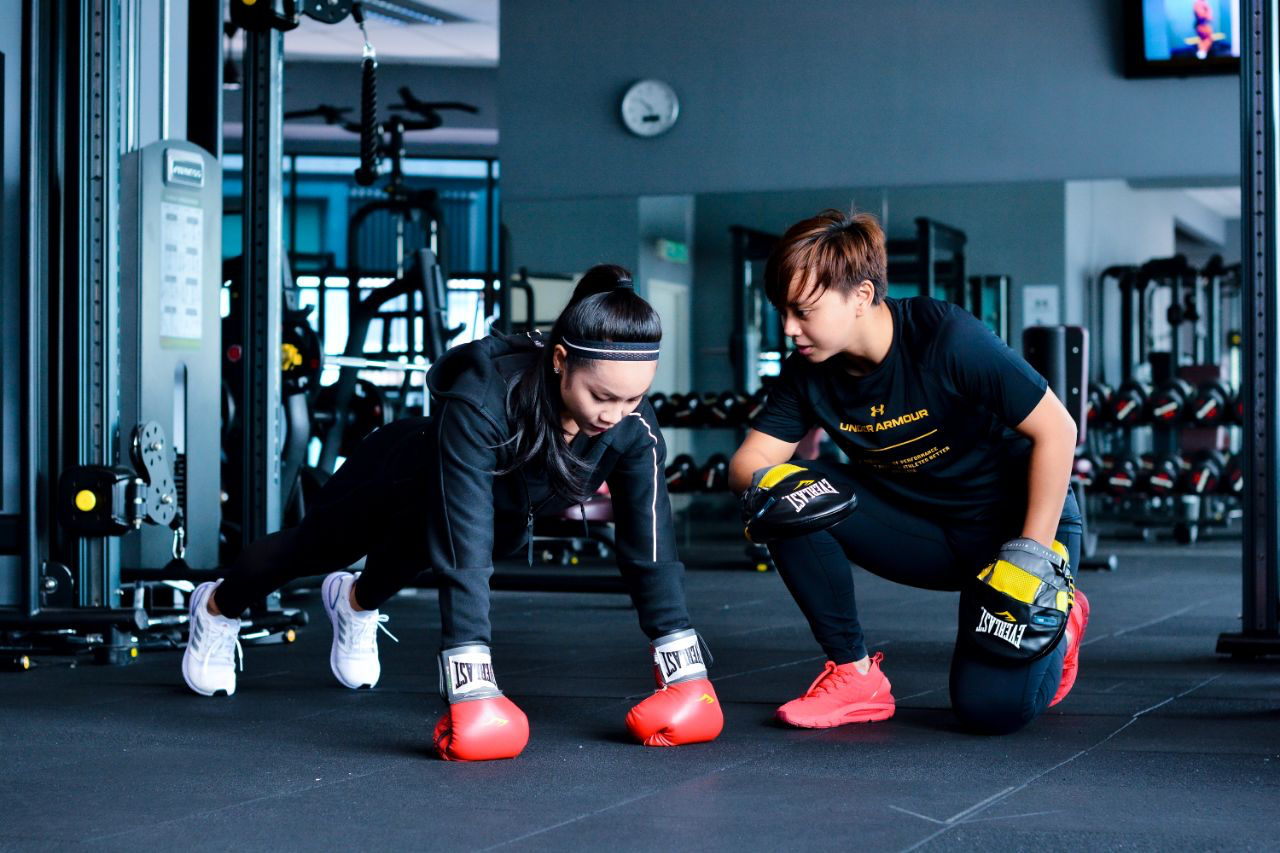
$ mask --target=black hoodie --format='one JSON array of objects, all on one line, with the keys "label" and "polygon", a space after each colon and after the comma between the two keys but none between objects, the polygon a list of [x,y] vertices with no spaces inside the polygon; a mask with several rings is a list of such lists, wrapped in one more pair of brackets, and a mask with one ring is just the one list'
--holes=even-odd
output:
[{"label": "black hoodie", "polygon": [[[575,504],[551,491],[545,466],[534,460],[504,474],[495,473],[512,468],[515,432],[505,412],[508,382],[540,359],[541,337],[492,335],[450,350],[429,370],[428,385],[432,398],[432,421],[438,455],[438,505],[429,515],[428,541],[432,566],[452,582],[441,597],[445,647],[471,642],[488,643],[488,582],[495,556],[513,553],[526,541],[534,515],[554,515]],[[607,481],[613,504],[617,562],[639,613],[642,629],[652,638],[689,627],[682,586],[683,567],[675,550],[670,504],[664,474],[666,447],[647,398],[636,411],[599,436],[577,435],[570,449],[589,466],[588,482],[591,492]]]}]

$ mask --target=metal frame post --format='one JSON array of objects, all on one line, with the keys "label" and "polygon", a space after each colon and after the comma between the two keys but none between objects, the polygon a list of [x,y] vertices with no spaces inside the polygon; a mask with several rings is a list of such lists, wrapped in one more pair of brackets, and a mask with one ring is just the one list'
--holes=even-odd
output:
[{"label": "metal frame post", "polygon": [[[74,460],[80,464],[111,464],[117,459],[119,347],[119,279],[117,234],[119,139],[118,101],[111,75],[112,62],[120,59],[115,47],[119,30],[118,4],[103,0],[93,0],[78,6],[78,16],[66,20],[64,36],[68,51],[66,110],[69,120],[65,168],[77,176],[64,186],[78,195],[75,209],[65,210],[67,237],[64,247],[65,297],[69,311],[75,311],[74,324],[64,326],[66,336],[77,339],[74,373],[69,373],[63,400],[68,412],[76,412]],[[119,583],[119,541],[111,538],[98,539],[82,538],[75,547],[81,577],[80,606],[112,608]],[[89,51],[70,50],[73,44],[89,45]]]},{"label": "metal frame post", "polygon": [[1273,0],[1246,0],[1241,5],[1242,214],[1243,368],[1242,384],[1246,406],[1243,431],[1246,468],[1241,631],[1221,634],[1216,651],[1245,657],[1280,653],[1280,624],[1277,611],[1280,600],[1280,505],[1277,501],[1280,476],[1280,433],[1276,410],[1280,399],[1280,297],[1277,292],[1277,210],[1280,147],[1277,143],[1278,47],[1277,10]]},{"label": "metal frame post", "polygon": [[22,137],[21,225],[24,247],[22,259],[23,296],[22,301],[24,342],[21,348],[22,448],[21,522],[22,588],[19,603],[24,615],[34,615],[40,608],[38,584],[40,565],[48,552],[51,514],[46,511],[47,486],[42,484],[41,471],[49,471],[50,455],[48,434],[49,390],[41,363],[48,351],[50,259],[51,152],[41,132],[49,125],[50,109],[44,94],[44,66],[50,43],[50,12],[45,5],[28,0],[24,9],[24,39],[21,72],[27,122]]},{"label": "metal frame post", "polygon": [[275,29],[247,32],[244,59],[244,161],[242,357],[245,420],[242,458],[241,545],[246,545],[279,528],[281,522],[280,463],[278,428],[281,388],[279,357],[281,344],[282,218],[283,33]]}]

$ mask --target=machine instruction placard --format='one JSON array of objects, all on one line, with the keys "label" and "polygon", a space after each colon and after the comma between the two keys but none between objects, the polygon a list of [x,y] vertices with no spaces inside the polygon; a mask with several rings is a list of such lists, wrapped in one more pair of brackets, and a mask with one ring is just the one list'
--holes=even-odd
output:
[{"label": "machine instruction placard", "polygon": [[161,202],[161,235],[160,337],[198,340],[202,337],[201,330],[201,284],[203,257],[203,210],[197,207],[167,202]]}]

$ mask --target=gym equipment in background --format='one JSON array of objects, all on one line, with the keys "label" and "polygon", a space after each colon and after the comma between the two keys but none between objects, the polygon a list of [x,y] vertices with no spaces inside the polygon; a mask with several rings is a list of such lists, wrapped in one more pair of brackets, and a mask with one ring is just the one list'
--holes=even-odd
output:
[{"label": "gym equipment in background", "polygon": [[[221,391],[219,288],[221,241],[221,171],[217,160],[189,143],[160,141],[125,155],[121,162],[121,279],[130,285],[121,287],[120,423],[157,422],[173,451],[174,498],[183,523],[184,561],[191,569],[214,570],[219,564],[218,530],[220,482],[218,449],[221,439],[218,421],[202,414],[219,410]],[[168,530],[147,528],[121,543],[121,568],[145,571],[165,569],[175,557]],[[122,454],[131,445],[121,437]]]},{"label": "gym equipment in background", "polygon": [[[1076,447],[1078,455],[1087,453],[1088,429],[1088,415],[1091,399],[1097,404],[1097,389],[1090,389],[1087,379],[1089,360],[1089,335],[1086,329],[1076,326],[1041,326],[1024,329],[1022,343],[1024,356],[1029,364],[1045,377],[1049,387],[1064,405],[1077,425]],[[1071,478],[1082,520],[1082,535],[1080,569],[1116,570],[1117,564],[1115,555],[1100,556],[1097,552],[1098,536],[1090,527],[1086,485],[1100,484],[1109,489],[1130,489],[1138,474],[1136,466],[1101,463],[1091,458],[1081,465],[1078,460],[1075,467],[1081,474]]]},{"label": "gym equipment in background", "polygon": [[[1090,451],[1107,456],[1115,468],[1096,479],[1090,501],[1096,517],[1116,535],[1139,534],[1145,539],[1168,530],[1177,543],[1192,544],[1208,530],[1214,535],[1237,535],[1243,512],[1243,465],[1230,470],[1231,459],[1242,459],[1244,408],[1240,387],[1242,332],[1241,266],[1213,256],[1199,269],[1179,255],[1105,269],[1098,278],[1102,298],[1110,287],[1118,288],[1120,296],[1121,385],[1113,390],[1101,382],[1091,383],[1087,411]],[[1119,458],[1137,456],[1141,464],[1131,488]]]},{"label": "gym equipment in background", "polygon": [[[362,298],[352,298],[349,308],[348,322],[349,332],[343,355],[348,358],[363,358],[370,329],[375,319],[379,319],[386,330],[389,317],[382,309],[393,300],[403,298],[410,314],[406,319],[411,330],[417,330],[416,315],[422,318],[422,349],[418,351],[417,335],[411,332],[409,338],[413,341],[406,355],[411,365],[415,356],[421,356],[430,364],[440,358],[463,327],[447,327],[447,297],[442,269],[435,256],[429,249],[419,249],[407,274],[380,288],[372,289]],[[326,472],[332,472],[342,451],[345,433],[348,448],[352,447],[351,423],[347,415],[357,384],[356,369],[337,363],[341,368],[337,382],[332,386],[334,418],[326,425],[317,467]],[[394,362],[387,367],[395,368]]]}]

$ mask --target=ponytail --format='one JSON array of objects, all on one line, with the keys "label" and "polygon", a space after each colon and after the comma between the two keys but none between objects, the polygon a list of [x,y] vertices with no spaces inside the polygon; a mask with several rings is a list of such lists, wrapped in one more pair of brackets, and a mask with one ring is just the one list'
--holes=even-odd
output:
[{"label": "ponytail", "polygon": [[[572,501],[584,501],[588,496],[584,479],[589,467],[573,454],[563,436],[559,383],[553,369],[553,349],[566,338],[624,343],[658,343],[662,335],[660,319],[651,305],[634,292],[631,275],[624,267],[613,265],[598,265],[589,269],[578,283],[569,302],[557,319],[537,359],[529,368],[513,377],[508,386],[506,400],[508,420],[515,425],[513,463],[502,474],[540,457],[545,463],[550,487],[559,495]],[[567,371],[576,368],[583,360],[568,348]]]}]

